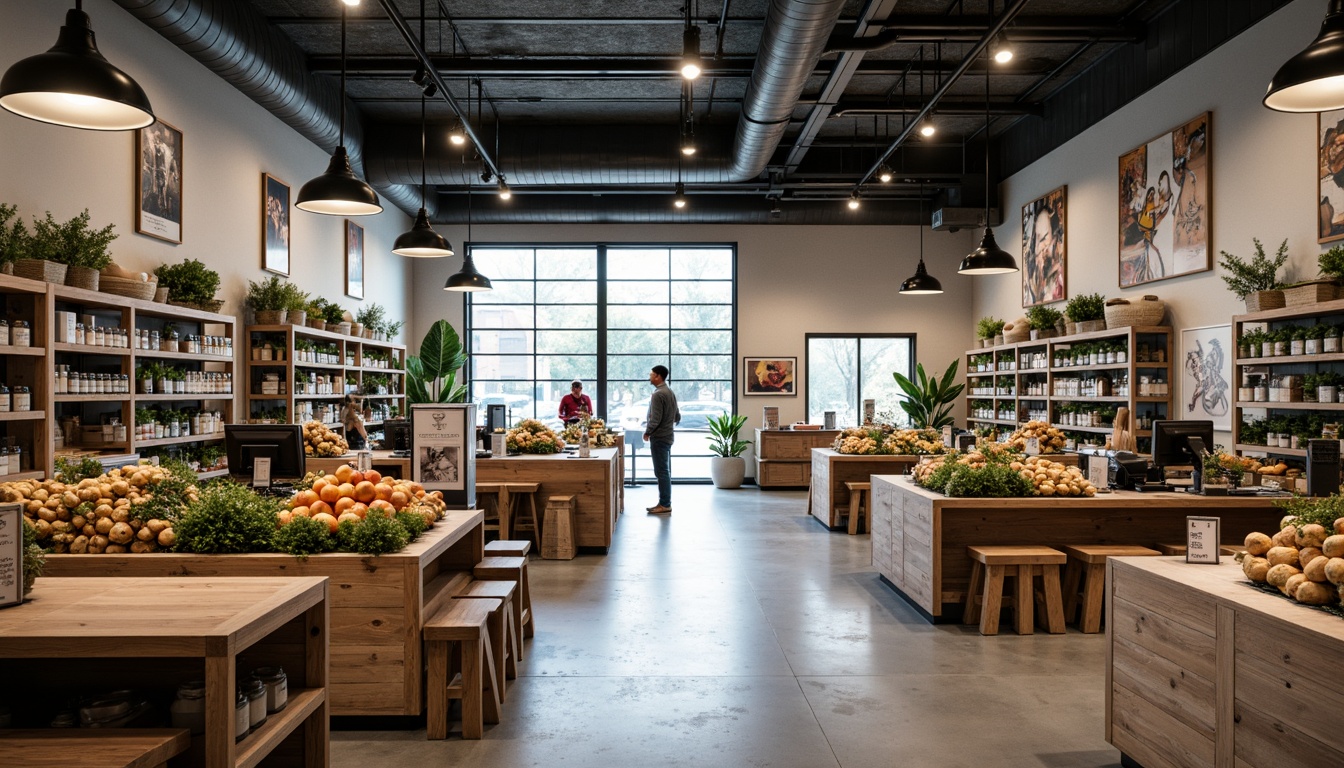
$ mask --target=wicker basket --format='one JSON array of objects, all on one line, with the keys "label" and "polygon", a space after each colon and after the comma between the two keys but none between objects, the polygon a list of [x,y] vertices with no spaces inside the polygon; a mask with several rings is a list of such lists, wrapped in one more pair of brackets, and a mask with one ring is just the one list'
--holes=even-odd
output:
[{"label": "wicker basket", "polygon": [[339,323],[326,323],[326,330],[330,332],[337,333],[349,336],[351,323],[347,322],[343,322]]},{"label": "wicker basket", "polygon": [[99,291],[124,297],[148,301],[154,298],[158,286],[156,280],[145,281],[137,279],[124,278],[111,275],[101,275]]},{"label": "wicker basket", "polygon": [[1005,344],[1016,343],[1029,340],[1030,334],[1030,325],[1024,319],[1005,325],[1003,331],[1003,340]]},{"label": "wicker basket", "polygon": [[372,329],[366,327],[363,331],[363,337],[371,340],[376,339],[375,334]]},{"label": "wicker basket", "polygon": [[281,325],[285,323],[287,312],[284,310],[260,310],[255,312],[257,325]]},{"label": "wicker basket", "polygon": [[1166,312],[1166,303],[1154,296],[1149,295],[1135,301],[1117,298],[1107,301],[1105,307],[1105,322],[1107,328],[1115,329],[1133,326],[1159,326]]},{"label": "wicker basket", "polygon": [[0,273],[8,275],[14,275],[14,269],[13,262],[5,262],[0,268]]},{"label": "wicker basket", "polygon": [[1106,330],[1106,321],[1105,318],[1086,321],[1081,321],[1076,324],[1077,328],[1077,333],[1085,333],[1098,332]]},{"label": "wicker basket", "polygon": [[1079,332],[1077,323],[1065,320],[1064,324],[1065,326],[1064,335],[1073,335]]},{"label": "wicker basket", "polygon": [[307,321],[307,315],[306,310],[297,311],[291,310],[287,314],[287,320],[288,324],[296,326],[304,326]]},{"label": "wicker basket", "polygon": [[64,284],[67,270],[67,265],[46,260],[28,259],[19,259],[14,261],[14,276],[58,284]]},{"label": "wicker basket", "polygon": [[1247,295],[1245,300],[1247,311],[1251,313],[1284,308],[1286,304],[1285,292],[1281,290],[1266,290],[1251,293]]},{"label": "wicker basket", "polygon": [[95,269],[79,266],[67,266],[65,285],[92,291],[97,291],[99,287],[100,272]]},{"label": "wicker basket", "polygon": [[168,303],[169,301],[170,289],[166,287],[158,287],[155,292],[154,298],[153,300],[157,303]]},{"label": "wicker basket", "polygon": [[1286,288],[1282,292],[1286,307],[1299,307],[1327,301],[1333,301],[1336,297],[1336,286],[1333,281],[1323,280],[1309,282],[1304,284]]},{"label": "wicker basket", "polygon": [[225,301],[213,299],[206,302],[187,302],[173,301],[167,302],[171,305],[212,313],[219,313],[222,309]]}]

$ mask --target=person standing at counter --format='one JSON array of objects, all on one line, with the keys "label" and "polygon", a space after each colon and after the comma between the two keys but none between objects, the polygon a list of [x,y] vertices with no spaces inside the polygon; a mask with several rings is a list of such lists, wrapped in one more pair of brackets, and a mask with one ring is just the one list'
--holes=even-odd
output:
[{"label": "person standing at counter", "polygon": [[655,388],[650,400],[643,440],[649,444],[659,491],[659,503],[647,510],[650,514],[669,514],[671,510],[671,450],[674,440],[674,426],[681,421],[676,395],[666,383],[669,371],[664,365],[653,366],[648,380]]},{"label": "person standing at counter", "polygon": [[350,449],[356,451],[366,449],[368,437],[365,426],[366,415],[364,411],[361,398],[352,394],[346,394],[341,413],[341,420],[345,428],[345,436]]},{"label": "person standing at counter", "polygon": [[575,379],[571,384],[571,393],[562,398],[559,406],[558,415],[561,420],[567,423],[577,422],[586,417],[591,417],[594,412],[591,398],[582,392],[583,385],[581,380]]}]

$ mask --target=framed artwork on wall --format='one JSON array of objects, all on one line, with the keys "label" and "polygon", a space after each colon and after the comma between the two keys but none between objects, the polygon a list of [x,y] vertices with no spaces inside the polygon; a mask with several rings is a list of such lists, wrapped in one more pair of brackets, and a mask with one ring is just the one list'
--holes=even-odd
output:
[{"label": "framed artwork on wall", "polygon": [[1181,334],[1181,352],[1183,359],[1181,378],[1180,403],[1171,418],[1198,420],[1211,420],[1218,431],[1231,431],[1231,414],[1230,399],[1232,375],[1231,344],[1231,324],[1182,329]]},{"label": "framed artwork on wall", "polygon": [[263,270],[286,276],[290,276],[290,187],[282,181],[264,172],[262,176],[263,196],[262,216],[263,222]]},{"label": "framed artwork on wall", "polygon": [[1119,287],[1124,288],[1184,275],[1210,270],[1211,166],[1210,113],[1205,113],[1122,155],[1119,160]]},{"label": "framed artwork on wall", "polygon": [[136,131],[135,229],[137,233],[178,244],[182,244],[183,202],[183,133],[160,119],[152,124]]},{"label": "framed artwork on wall", "polygon": [[1067,251],[1066,224],[1067,186],[1062,186],[1023,206],[1022,211],[1022,304],[1023,308],[1063,301],[1066,297],[1066,273]]},{"label": "framed artwork on wall", "polygon": [[1318,113],[1318,242],[1326,243],[1344,239],[1344,110]]},{"label": "framed artwork on wall", "polygon": [[743,395],[790,396],[797,396],[796,377],[797,357],[774,358],[754,357],[743,357]]},{"label": "framed artwork on wall", "polygon": [[364,299],[364,229],[350,220],[345,219],[345,242],[346,295],[358,299]]}]

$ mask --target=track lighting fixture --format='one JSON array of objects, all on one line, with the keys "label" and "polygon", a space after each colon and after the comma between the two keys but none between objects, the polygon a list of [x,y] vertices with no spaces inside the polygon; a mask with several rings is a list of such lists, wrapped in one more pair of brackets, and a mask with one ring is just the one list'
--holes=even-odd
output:
[{"label": "track lighting fixture", "polygon": [[852,192],[848,200],[847,205],[850,210],[858,210],[861,204],[858,192]]},{"label": "track lighting fixture", "polygon": [[467,141],[466,135],[461,120],[457,118],[448,132],[448,139],[451,144],[455,146],[464,146]]},{"label": "track lighting fixture", "polygon": [[506,201],[510,200],[513,194],[503,178],[501,177],[498,181],[497,186],[497,190],[499,198]]},{"label": "track lighting fixture", "polygon": [[680,146],[680,150],[682,154],[689,157],[695,154],[697,150],[693,129],[683,130]]},{"label": "track lighting fixture", "polygon": [[770,213],[771,217],[778,218],[782,215],[782,212],[779,203],[779,198],[773,197],[769,198],[771,205],[769,213]]},{"label": "track lighting fixture", "polygon": [[698,27],[691,25],[686,28],[683,34],[683,52],[680,71],[685,80],[694,80],[699,77],[702,71],[700,49],[700,33]]},{"label": "track lighting fixture", "polygon": [[990,212],[990,95],[988,61],[986,61],[985,94],[985,229],[980,246],[964,258],[958,270],[959,274],[978,275],[1004,274],[1019,271],[1014,257],[1002,249],[997,244],[991,227]]},{"label": "track lighting fixture", "polygon": [[155,117],[147,96],[135,80],[110,63],[98,50],[89,17],[82,9],[82,0],[76,0],[75,8],[67,11],[65,23],[59,30],[57,43],[45,52],[22,59],[11,66],[0,80],[0,107],[20,116],[46,123],[90,130],[113,131],[138,129],[153,124]]},{"label": "track lighting fixture", "polygon": [[893,173],[891,169],[885,165],[882,165],[879,169],[878,178],[881,183],[888,183],[892,181],[893,177]]},{"label": "track lighting fixture", "polygon": [[475,267],[470,248],[472,221],[472,192],[469,186],[467,190],[468,206],[468,229],[467,238],[464,244],[464,258],[461,270],[449,277],[444,286],[444,291],[465,292],[477,292],[494,290],[489,278],[479,272]]},{"label": "track lighting fixture", "polygon": [[1322,112],[1344,108],[1344,0],[1330,0],[1320,33],[1312,43],[1281,66],[1273,77],[1263,100],[1264,106],[1278,111],[1291,112]]},{"label": "track lighting fixture", "polygon": [[993,60],[999,64],[1007,64],[1013,59],[1014,53],[1013,49],[1002,36],[997,37],[993,46]]},{"label": "track lighting fixture", "polygon": [[931,117],[927,117],[921,124],[919,128],[919,133],[926,138],[934,136],[937,132],[937,128]]},{"label": "track lighting fixture", "polygon": [[684,187],[683,183],[677,182],[675,189],[675,194],[673,202],[674,206],[678,209],[684,209],[687,204],[687,200],[685,196]]},{"label": "track lighting fixture", "polygon": [[419,64],[416,68],[412,76],[411,81],[415,85],[423,87],[427,78],[427,74],[423,64]]}]

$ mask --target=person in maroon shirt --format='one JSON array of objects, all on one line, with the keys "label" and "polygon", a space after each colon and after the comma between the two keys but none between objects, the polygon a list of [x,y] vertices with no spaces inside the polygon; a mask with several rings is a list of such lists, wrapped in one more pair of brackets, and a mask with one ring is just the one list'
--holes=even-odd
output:
[{"label": "person in maroon shirt", "polygon": [[558,417],[566,422],[574,422],[593,415],[593,407],[591,399],[582,392],[583,385],[581,381],[577,379],[571,383],[571,393],[562,398],[559,407]]}]

